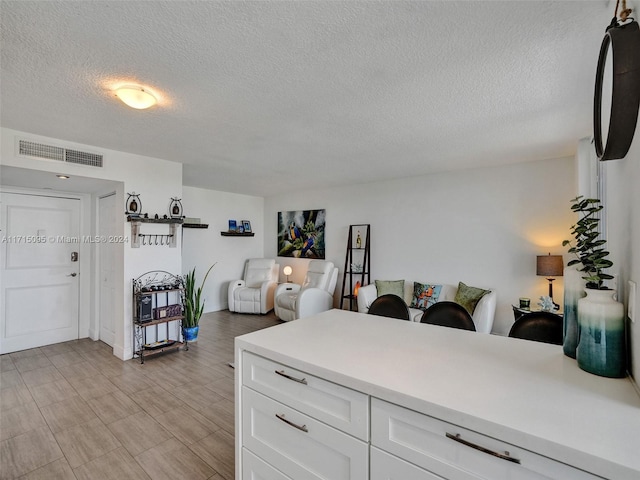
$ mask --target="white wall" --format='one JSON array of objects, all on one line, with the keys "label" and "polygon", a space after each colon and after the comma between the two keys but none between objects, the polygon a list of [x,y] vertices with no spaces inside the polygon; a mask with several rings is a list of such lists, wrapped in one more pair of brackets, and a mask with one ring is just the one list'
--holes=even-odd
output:
[{"label": "white wall", "polygon": [[[614,263],[613,272],[619,274],[618,285],[618,299],[628,305],[628,280],[634,281],[640,287],[640,190],[638,186],[640,182],[640,122],[635,133],[634,141],[625,159],[605,161],[606,179],[606,199],[602,199],[606,209],[607,221],[607,245],[611,252],[610,258]],[[631,359],[630,370],[636,381],[640,372],[640,301],[636,298],[635,307],[636,315],[635,322],[628,322],[628,338],[630,342],[630,353]]]},{"label": "white wall", "polygon": [[[121,231],[115,233],[131,237],[130,225],[126,220],[124,203],[126,198],[125,193],[134,191],[141,195],[143,211],[152,215],[157,213],[161,216],[168,212],[171,197],[182,197],[182,165],[174,162],[65,141],[2,128],[1,137],[0,164],[4,165],[54,173],[65,173],[73,176],[93,178],[122,182],[116,189],[117,209],[122,212],[122,220],[118,225]],[[121,245],[117,252],[117,264],[123,275],[118,279],[119,285],[116,303],[121,306],[116,309],[119,316],[116,320],[116,337],[113,354],[123,359],[132,357],[132,294],[131,283],[132,279],[147,271],[159,269],[177,273],[181,273],[181,246],[179,240],[177,248],[170,248],[166,246],[149,246],[132,249],[129,242]],[[100,168],[69,164],[60,162],[17,157],[15,146],[16,138],[101,154],[104,156],[104,166]],[[142,233],[168,233],[168,225],[143,225]],[[95,232],[92,225],[83,225],[83,235],[90,235]],[[91,301],[95,306],[95,298]],[[90,204],[85,207],[91,208]]]},{"label": "white wall", "polygon": [[[507,334],[513,320],[512,304],[522,296],[530,297],[534,305],[540,296],[547,294],[548,282],[535,274],[536,254],[565,254],[561,242],[568,237],[573,218],[568,203],[575,195],[576,187],[573,157],[499,167],[476,169],[337,188],[307,191],[299,195],[280,195],[265,199],[265,256],[275,256],[277,251],[277,211],[326,208],[326,254],[340,269],[340,283],[342,278],[349,224],[371,223],[371,261],[372,279],[404,279],[427,282],[456,284],[461,281],[473,286],[485,286],[497,289],[498,305],[494,327],[494,333]],[[278,257],[280,265],[291,264],[294,270],[292,281],[301,282],[306,270],[306,260]],[[563,284],[560,278],[554,282],[554,299],[562,304]],[[340,284],[336,290],[336,306],[341,293]]]},{"label": "white wall", "polygon": [[[183,229],[183,274],[195,267],[197,283],[199,284],[209,266],[218,262],[210,274],[204,287],[205,312],[222,310],[228,308],[227,292],[229,282],[242,278],[245,261],[249,258],[260,258],[264,256],[264,219],[263,215],[264,201],[262,197],[235,194],[184,186],[182,202],[186,216],[200,218],[201,222],[209,225],[209,229]],[[219,232],[228,230],[228,219],[250,220],[255,237],[223,237]]]}]

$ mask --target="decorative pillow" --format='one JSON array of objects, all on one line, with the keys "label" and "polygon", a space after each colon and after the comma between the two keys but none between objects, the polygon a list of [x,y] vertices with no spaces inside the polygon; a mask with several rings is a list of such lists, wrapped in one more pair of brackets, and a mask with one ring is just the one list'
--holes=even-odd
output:
[{"label": "decorative pillow", "polygon": [[400,298],[404,298],[404,280],[385,281],[381,280],[375,280],[377,291],[377,296],[381,296],[387,294],[393,294],[399,296]]},{"label": "decorative pillow", "polygon": [[454,301],[455,302],[461,305],[472,315],[475,309],[477,304],[484,295],[490,293],[490,290],[473,287],[468,286],[462,282],[459,282],[458,289],[455,296]]},{"label": "decorative pillow", "polygon": [[413,296],[410,307],[422,310],[425,310],[437,302],[443,285],[425,284],[414,282]]}]

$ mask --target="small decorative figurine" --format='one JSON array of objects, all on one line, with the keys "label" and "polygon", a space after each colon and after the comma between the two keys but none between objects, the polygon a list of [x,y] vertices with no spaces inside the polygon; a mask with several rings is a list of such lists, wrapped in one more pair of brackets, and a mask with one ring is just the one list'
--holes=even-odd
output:
[{"label": "small decorative figurine", "polygon": [[540,307],[542,311],[544,311],[548,312],[554,310],[554,303],[551,297],[547,296],[542,296],[540,297],[540,301],[538,304]]},{"label": "small decorative figurine", "polygon": [[136,216],[140,215],[142,203],[141,205],[140,195],[135,193],[135,192],[127,193],[128,197],[126,203],[126,215]]},{"label": "small decorative figurine", "polygon": [[169,207],[169,211],[171,218],[182,218],[183,209],[182,207],[181,200],[176,197],[171,197],[171,202]]}]

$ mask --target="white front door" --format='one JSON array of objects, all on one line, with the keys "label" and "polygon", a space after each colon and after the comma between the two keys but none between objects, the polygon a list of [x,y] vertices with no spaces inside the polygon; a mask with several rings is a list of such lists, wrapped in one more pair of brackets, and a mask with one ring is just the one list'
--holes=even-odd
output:
[{"label": "white front door", "polygon": [[[111,346],[114,346],[115,332],[114,303],[115,295],[115,257],[116,242],[107,242],[98,243],[99,281],[99,302],[100,340]],[[98,215],[98,235],[103,238],[109,238],[114,236],[116,232],[116,218],[115,211],[116,207],[115,194],[99,198]]]},{"label": "white front door", "polygon": [[0,234],[0,274],[1,278],[0,325],[0,353],[7,353],[78,338],[79,282],[79,261],[73,261],[74,252],[79,252],[79,238],[80,201],[76,199],[27,194],[1,193]]}]

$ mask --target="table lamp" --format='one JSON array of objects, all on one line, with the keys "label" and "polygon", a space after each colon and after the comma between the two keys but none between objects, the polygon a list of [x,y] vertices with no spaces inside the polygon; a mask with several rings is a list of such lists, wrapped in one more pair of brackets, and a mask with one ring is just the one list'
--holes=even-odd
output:
[{"label": "table lamp", "polygon": [[[536,274],[539,276],[545,276],[549,282],[549,297],[553,300],[553,293],[552,282],[556,279],[552,277],[563,276],[563,259],[562,255],[551,255],[550,253],[547,255],[537,256],[537,269]],[[555,309],[559,309],[559,305],[557,303],[553,302]]]},{"label": "table lamp", "polygon": [[283,273],[287,278],[287,283],[289,283],[289,277],[292,273],[292,267],[287,265],[283,269]]}]

